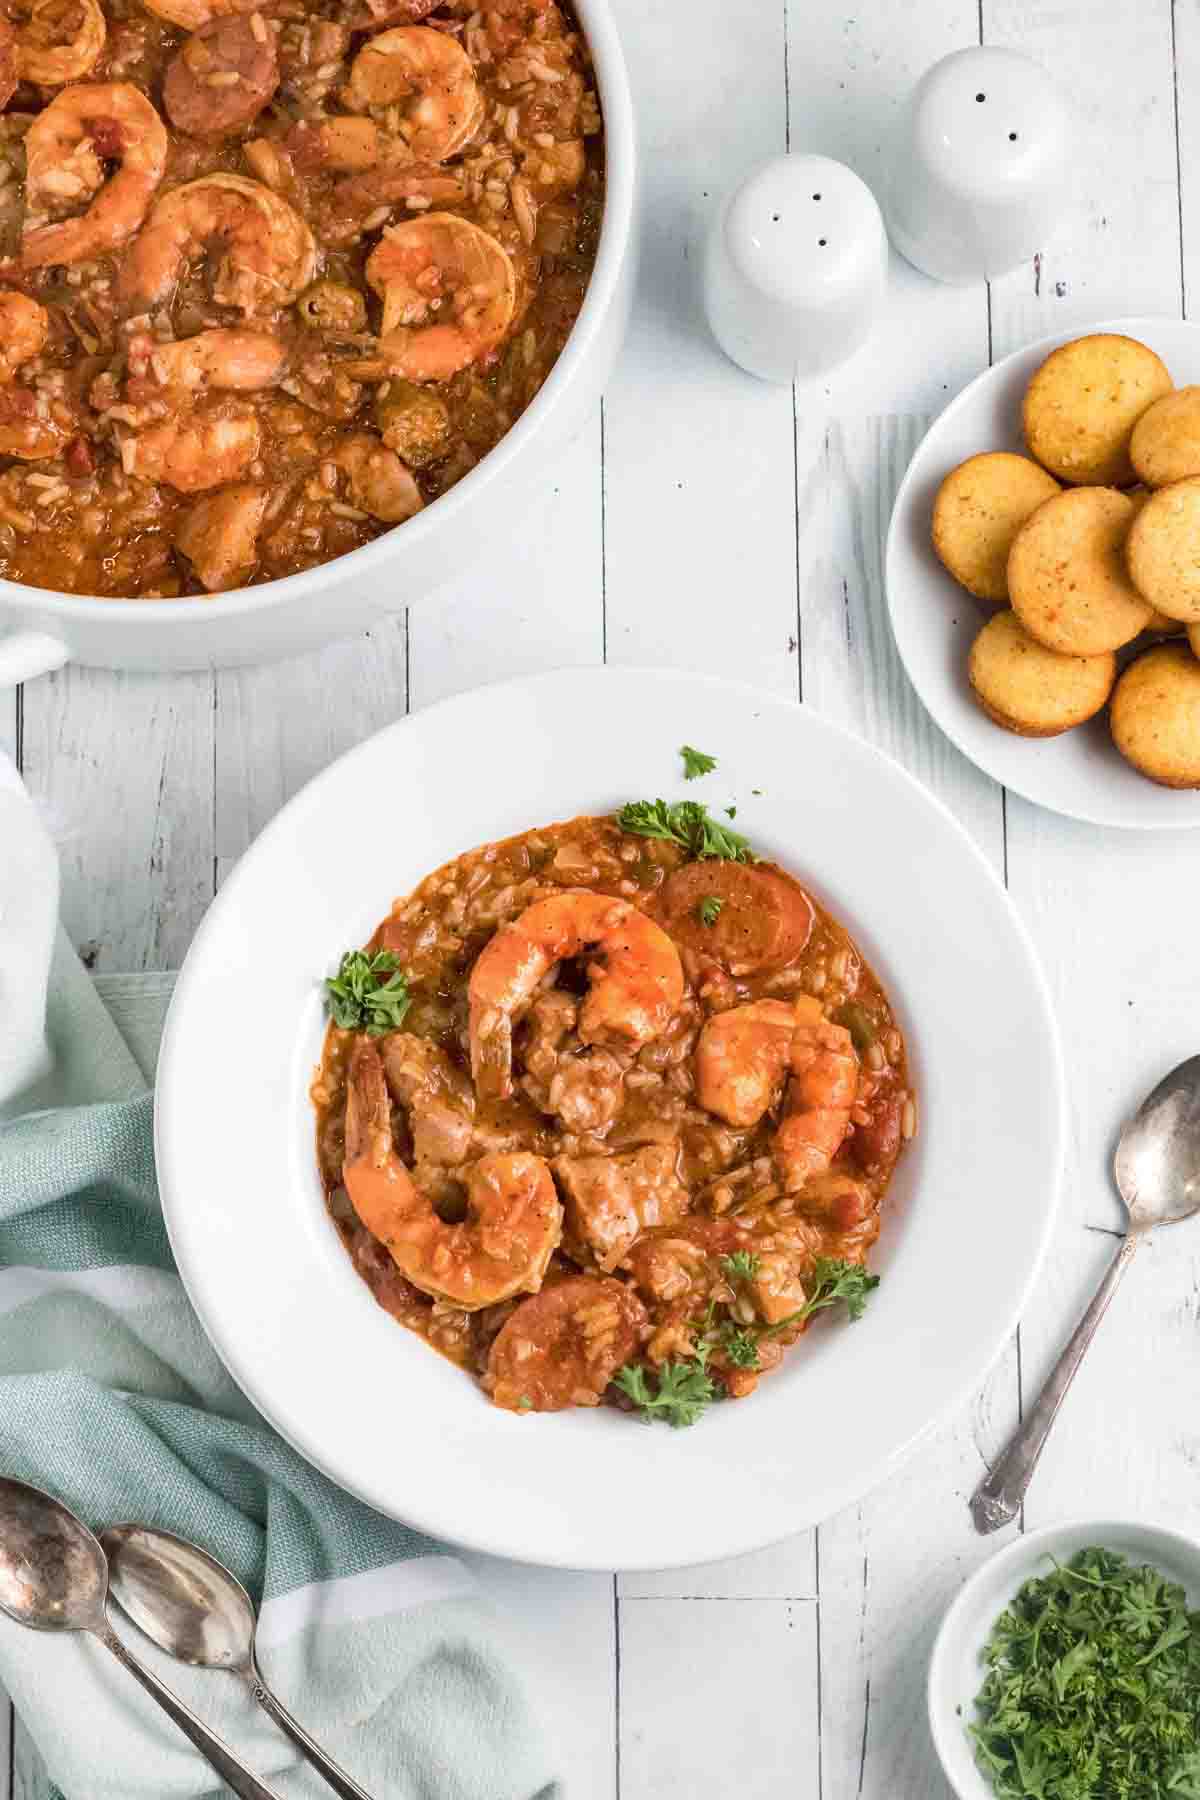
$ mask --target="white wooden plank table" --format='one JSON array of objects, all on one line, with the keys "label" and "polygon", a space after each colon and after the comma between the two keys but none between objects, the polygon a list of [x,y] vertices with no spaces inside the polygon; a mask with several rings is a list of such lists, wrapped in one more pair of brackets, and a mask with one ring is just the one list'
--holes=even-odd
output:
[{"label": "white wooden plank table", "polygon": [[[542,513],[456,590],[358,640],[277,668],[153,680],[70,669],[0,704],[0,739],[13,745],[60,842],[67,928],[100,970],[176,965],[224,873],[286,797],[333,757],[403,711],[503,674],[600,661],[693,667],[745,678],[842,720],[901,760],[954,810],[1006,881],[1042,952],[1061,1021],[1073,1099],[1070,1163],[1055,1250],[1018,1335],[969,1409],[868,1500],[779,1548],[706,1569],[630,1578],[533,1572],[475,1559],[541,1666],[579,1800],[894,1800],[945,1800],[921,1710],[924,1653],[944,1603],[990,1547],[973,1535],[964,1501],[1043,1373],[1108,1254],[1118,1215],[1105,1168],[1115,1125],[1132,1098],[1195,1045],[1200,982],[1193,918],[1200,839],[1105,832],[1063,821],[1006,795],[957,755],[926,719],[895,661],[881,591],[882,545],[895,484],[930,417],[987,361],[1051,329],[1136,311],[1178,315],[1200,280],[1200,12],[1167,0],[846,0],[843,8],[776,0],[616,1],[636,89],[644,163],[643,267],[630,340],[601,412],[547,479]],[[879,189],[890,122],[912,82],[935,57],[979,40],[1027,49],[1062,74],[1085,120],[1078,215],[1032,265],[987,288],[939,288],[895,261],[887,320],[870,349],[830,380],[791,393],[758,385],[720,358],[698,319],[694,272],[705,223],[727,178],[756,155],[790,145],[842,157]],[[1141,1511],[1200,1526],[1200,1433],[1193,1404],[1200,1367],[1197,1234],[1181,1228],[1140,1259],[1077,1385],[1026,1509],[1029,1525],[1076,1512]],[[34,1800],[37,1759],[0,1699],[0,1800]]]}]

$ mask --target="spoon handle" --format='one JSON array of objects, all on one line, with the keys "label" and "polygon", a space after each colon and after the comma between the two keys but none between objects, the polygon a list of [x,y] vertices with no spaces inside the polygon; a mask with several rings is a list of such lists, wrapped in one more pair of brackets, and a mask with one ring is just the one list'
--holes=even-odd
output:
[{"label": "spoon handle", "polygon": [[1142,1232],[1131,1228],[1123,1240],[1093,1298],[1047,1378],[1037,1398],[1000,1457],[973,1495],[969,1506],[976,1529],[981,1535],[997,1530],[1017,1516],[1055,1419],[1086,1351],[1139,1244]]},{"label": "spoon handle", "polygon": [[315,1742],[265,1683],[256,1661],[252,1661],[250,1668],[250,1686],[254,1697],[266,1713],[289,1738],[334,1791],[345,1800],[371,1800],[371,1796]]},{"label": "spoon handle", "polygon": [[154,1699],[190,1740],[239,1800],[280,1800],[275,1791],[267,1786],[169,1689],[148,1669],[137,1660],[107,1623],[95,1627],[93,1633]]}]

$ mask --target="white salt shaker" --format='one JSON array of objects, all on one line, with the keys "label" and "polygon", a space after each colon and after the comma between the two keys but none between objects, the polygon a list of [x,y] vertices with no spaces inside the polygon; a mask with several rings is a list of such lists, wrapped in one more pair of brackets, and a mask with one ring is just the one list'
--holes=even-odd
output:
[{"label": "white salt shaker", "polygon": [[738,365],[765,380],[782,383],[817,375],[842,362],[863,343],[874,325],[886,286],[887,244],[881,213],[870,190],[848,167],[826,157],[806,154],[773,157],[754,168],[719,209],[705,247],[702,276],[705,311],[717,342]]},{"label": "white salt shaker", "polygon": [[893,150],[885,205],[890,236],[901,253],[921,271],[946,283],[965,283],[996,277],[1026,261],[1048,241],[1068,201],[1069,151],[1079,154],[1071,112],[1059,87],[1039,64],[1023,54],[1004,48],[977,46],[948,55],[927,70],[911,94]]}]

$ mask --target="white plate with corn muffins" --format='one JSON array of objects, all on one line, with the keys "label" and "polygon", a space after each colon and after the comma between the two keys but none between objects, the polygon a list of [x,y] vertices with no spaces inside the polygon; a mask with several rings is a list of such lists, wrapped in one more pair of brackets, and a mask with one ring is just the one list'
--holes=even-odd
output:
[{"label": "white plate with corn muffins", "polygon": [[[1164,471],[1186,480],[1187,449],[1164,459],[1160,442],[1183,443],[1176,414],[1192,405],[1178,391],[1200,381],[1200,326],[1177,320],[1133,317],[1057,334],[1015,353],[982,374],[949,404],[920,444],[897,495],[887,543],[886,580],[893,631],[908,675],[934,720],[963,753],[994,779],[1038,805],[1094,824],[1141,829],[1200,827],[1200,671],[1182,618],[1168,617],[1132,582],[1126,556],[1127,532],[1149,494],[1168,495],[1168,487],[1140,482],[1136,459],[1158,483]],[[1178,613],[1178,570],[1189,549],[1187,508],[1160,501],[1154,511],[1181,539],[1138,568],[1169,567],[1176,582],[1166,595]],[[1155,434],[1144,422],[1153,405],[1163,407],[1163,429]],[[1200,445],[1200,387],[1193,401]],[[1145,441],[1159,450],[1151,463],[1141,448]]]}]

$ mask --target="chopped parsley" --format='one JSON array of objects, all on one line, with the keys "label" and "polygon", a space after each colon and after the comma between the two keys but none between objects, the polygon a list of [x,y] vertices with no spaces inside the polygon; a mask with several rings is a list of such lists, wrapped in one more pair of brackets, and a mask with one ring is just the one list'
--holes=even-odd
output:
[{"label": "chopped parsley", "polygon": [[695,1423],[715,1395],[716,1388],[704,1365],[708,1357],[706,1352],[691,1361],[671,1361],[664,1363],[653,1377],[656,1386],[650,1387],[651,1378],[644,1367],[634,1364],[626,1364],[614,1378],[615,1385],[632,1401],[647,1422],[659,1419],[676,1428],[687,1427]]},{"label": "chopped parsley", "polygon": [[699,901],[697,908],[697,914],[701,923],[708,927],[714,926],[725,902],[719,897],[714,895],[706,895]]},{"label": "chopped parsley", "polygon": [[724,809],[727,817],[734,819],[737,815],[737,809],[736,805],[730,805]]},{"label": "chopped parsley", "polygon": [[740,1250],[719,1259],[719,1264],[724,1274],[733,1281],[751,1279],[758,1273],[759,1259],[754,1253],[744,1250]]},{"label": "chopped parsley", "polygon": [[371,955],[356,949],[343,954],[336,976],[325,980],[327,1004],[335,1022],[341,1029],[365,1031],[371,1037],[381,1036],[399,1028],[411,1003],[407,979],[400,969],[397,957],[383,949]]},{"label": "chopped parsley", "polygon": [[813,1279],[808,1298],[801,1309],[759,1332],[761,1336],[772,1336],[795,1324],[805,1320],[818,1311],[844,1300],[849,1320],[856,1321],[862,1317],[869,1295],[879,1284],[879,1277],[870,1274],[860,1265],[836,1258],[816,1258],[813,1270]]},{"label": "chopped parsley", "polygon": [[717,767],[717,759],[686,744],[679,749],[684,765],[684,778],[689,781],[710,773]]},{"label": "chopped parsley", "polygon": [[739,862],[755,861],[746,838],[712,818],[703,804],[690,801],[669,803],[660,798],[654,801],[633,801],[622,806],[616,818],[620,829],[630,834],[670,841],[680,846],[694,859],[718,859]]},{"label": "chopped parsley", "polygon": [[1200,1790],[1200,1613],[1189,1613],[1184,1591],[1151,1566],[1133,1564],[1114,1551],[1090,1546],[1044,1576],[1027,1580],[995,1623],[982,1655],[988,1673],[976,1699],[977,1721],[969,1727],[978,1765],[1000,1800],[1091,1800],[1098,1795],[1117,1800],[1197,1800]]},{"label": "chopped parsley", "polygon": [[518,1398],[517,1405],[517,1411],[525,1412],[532,1409],[533,1403],[529,1396],[522,1395]]}]

